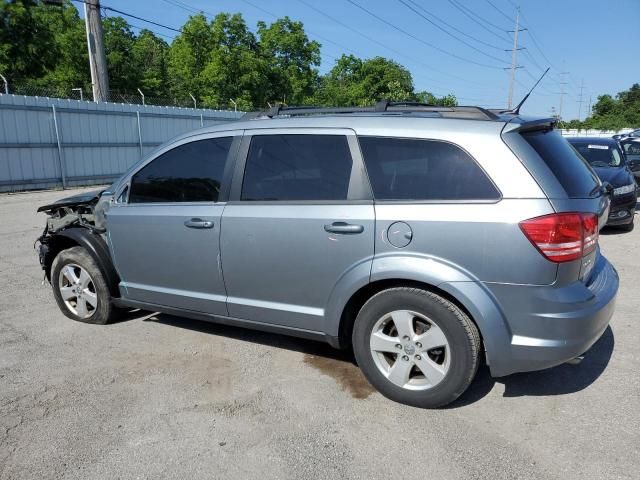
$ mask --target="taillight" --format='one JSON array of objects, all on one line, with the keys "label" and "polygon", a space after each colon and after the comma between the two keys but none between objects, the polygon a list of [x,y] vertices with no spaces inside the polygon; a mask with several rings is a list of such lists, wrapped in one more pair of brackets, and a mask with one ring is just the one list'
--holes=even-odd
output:
[{"label": "taillight", "polygon": [[520,227],[526,236],[531,242],[548,260],[558,263],[576,260],[593,251],[596,247],[598,239],[598,217],[591,213],[560,213],[538,217],[520,222]]}]

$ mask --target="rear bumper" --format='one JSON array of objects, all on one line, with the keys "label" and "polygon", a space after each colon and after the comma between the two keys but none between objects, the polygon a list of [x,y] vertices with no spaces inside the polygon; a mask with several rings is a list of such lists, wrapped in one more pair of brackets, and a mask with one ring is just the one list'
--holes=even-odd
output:
[{"label": "rear bumper", "polygon": [[552,286],[488,285],[503,309],[510,331],[510,343],[504,352],[487,352],[490,360],[490,368],[493,376],[502,376],[514,373],[544,369],[561,364],[584,353],[599,339],[606,329],[613,313],[619,282],[617,273],[613,267],[604,257],[600,255],[588,283],[577,282],[561,287]]}]

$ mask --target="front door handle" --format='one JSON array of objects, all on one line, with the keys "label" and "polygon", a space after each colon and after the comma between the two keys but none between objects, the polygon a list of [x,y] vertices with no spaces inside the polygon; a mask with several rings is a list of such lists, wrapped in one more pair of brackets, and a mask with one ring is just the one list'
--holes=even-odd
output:
[{"label": "front door handle", "polygon": [[215,222],[211,221],[205,220],[198,218],[193,218],[184,222],[184,225],[189,228],[202,229],[208,229],[213,228]]},{"label": "front door handle", "polygon": [[334,222],[329,225],[324,225],[324,230],[329,233],[352,234],[358,234],[364,232],[364,226],[355,224],[350,224],[343,222]]}]

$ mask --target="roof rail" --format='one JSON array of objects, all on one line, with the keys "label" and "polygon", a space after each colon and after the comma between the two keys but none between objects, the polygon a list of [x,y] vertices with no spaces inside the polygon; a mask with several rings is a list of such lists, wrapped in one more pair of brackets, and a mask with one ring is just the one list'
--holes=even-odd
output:
[{"label": "roof rail", "polygon": [[263,112],[248,114],[249,117],[265,117],[272,118],[280,116],[289,116],[328,115],[362,113],[386,113],[390,112],[399,113],[431,112],[440,114],[440,116],[447,118],[457,118],[491,120],[495,120],[499,117],[495,113],[481,107],[473,106],[439,106],[425,103],[415,102],[392,102],[388,100],[381,100],[372,106],[360,107],[325,107],[303,106],[286,107],[278,104]]}]

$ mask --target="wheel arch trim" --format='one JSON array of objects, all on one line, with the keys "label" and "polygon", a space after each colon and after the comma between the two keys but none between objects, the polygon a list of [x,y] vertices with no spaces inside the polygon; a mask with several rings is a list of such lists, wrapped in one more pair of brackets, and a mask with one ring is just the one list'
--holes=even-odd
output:
[{"label": "wheel arch trim", "polygon": [[[116,271],[107,245],[100,235],[93,232],[85,228],[74,227],[66,229],[59,232],[52,236],[49,241],[49,245],[56,245],[56,238],[61,239],[69,240],[75,244],[84,248],[96,262],[104,276],[110,291],[111,297],[119,297],[120,295],[118,286],[120,281],[119,276]],[[56,255],[65,248],[54,247],[50,252],[52,262]],[[51,278],[50,266],[47,275],[50,280]],[[63,245],[69,245],[66,240]]]},{"label": "wheel arch trim", "polygon": [[398,286],[405,282],[420,285],[437,293],[444,293],[466,310],[476,324],[483,340],[488,363],[492,366],[498,363],[502,353],[508,354],[510,347],[511,332],[505,317],[492,293],[476,278],[466,271],[438,258],[412,254],[394,254],[375,258],[365,263],[372,269],[368,273],[362,264],[352,269],[342,277],[334,289],[325,310],[326,334],[334,338],[340,338],[342,347],[349,340],[344,338],[345,328],[344,322],[348,322],[347,310],[352,299],[371,288],[373,293],[368,298],[379,291],[392,286]]}]

